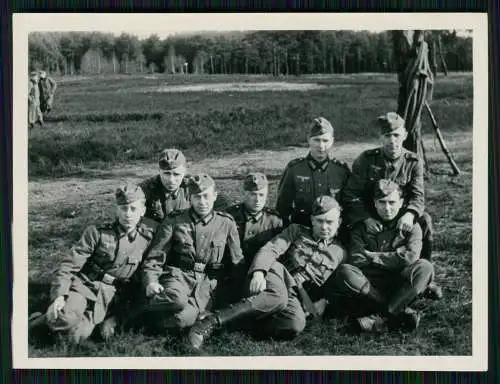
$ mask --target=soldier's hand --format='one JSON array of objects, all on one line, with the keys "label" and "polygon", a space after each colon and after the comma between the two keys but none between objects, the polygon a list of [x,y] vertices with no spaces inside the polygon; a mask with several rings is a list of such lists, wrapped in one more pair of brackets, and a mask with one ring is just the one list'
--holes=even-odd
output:
[{"label": "soldier's hand", "polygon": [[266,282],[264,274],[262,271],[257,271],[253,273],[253,276],[250,282],[249,288],[250,294],[254,295],[257,294],[266,289]]},{"label": "soldier's hand", "polygon": [[49,307],[46,314],[49,321],[52,321],[58,318],[60,312],[63,308],[65,305],[65,300],[64,296],[58,296],[54,301]]},{"label": "soldier's hand", "polygon": [[158,283],[151,283],[147,286],[146,291],[146,295],[147,297],[152,296],[152,295],[161,293],[164,289],[162,285]]},{"label": "soldier's hand", "polygon": [[375,219],[373,218],[369,218],[364,221],[365,227],[368,233],[373,234],[380,232],[383,228],[381,223]]},{"label": "soldier's hand", "polygon": [[398,229],[404,232],[408,232],[411,231],[414,225],[414,221],[415,217],[413,213],[411,212],[407,212],[398,220],[397,227]]}]

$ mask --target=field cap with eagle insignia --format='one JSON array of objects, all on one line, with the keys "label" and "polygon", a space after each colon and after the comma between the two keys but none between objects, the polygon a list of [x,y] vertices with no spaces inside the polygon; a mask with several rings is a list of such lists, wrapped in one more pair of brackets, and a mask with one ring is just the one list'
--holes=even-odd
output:
[{"label": "field cap with eagle insignia", "polygon": [[321,215],[333,209],[337,209],[340,213],[341,209],[339,204],[335,198],[331,196],[326,195],[317,197],[315,200],[312,207],[311,214],[312,216],[316,216]]},{"label": "field cap with eagle insignia", "polygon": [[160,169],[165,170],[171,170],[177,168],[181,166],[186,166],[186,161],[185,157],[182,152],[176,149],[170,148],[172,149],[164,149],[161,153],[159,157],[159,163]]},{"label": "field cap with eagle insignia", "polygon": [[391,180],[387,179],[381,179],[375,184],[374,189],[374,194],[373,192],[374,199],[380,199],[388,196],[395,191],[399,191],[401,194],[401,190],[399,185],[395,182]]},{"label": "field cap with eagle insignia", "polygon": [[115,193],[116,203],[119,205],[123,205],[132,203],[138,200],[145,200],[146,198],[144,193],[142,189],[138,185],[128,182],[117,188]]},{"label": "field cap with eagle insignia", "polygon": [[395,112],[390,112],[385,114],[378,117],[377,120],[381,130],[381,134],[385,134],[390,133],[402,127],[404,127],[405,123],[404,119],[400,115]]},{"label": "field cap with eagle insignia", "polygon": [[334,134],[334,129],[330,122],[326,119],[322,117],[319,117],[314,119],[310,129],[309,137],[319,136],[328,133]]},{"label": "field cap with eagle insignia", "polygon": [[207,189],[215,186],[215,182],[208,174],[204,173],[200,173],[190,177],[188,183],[188,187],[190,194],[197,194],[201,193]]},{"label": "field cap with eagle insignia", "polygon": [[268,181],[266,175],[262,173],[249,173],[245,178],[243,185],[243,189],[246,191],[258,191],[263,189],[267,187],[268,185]]}]

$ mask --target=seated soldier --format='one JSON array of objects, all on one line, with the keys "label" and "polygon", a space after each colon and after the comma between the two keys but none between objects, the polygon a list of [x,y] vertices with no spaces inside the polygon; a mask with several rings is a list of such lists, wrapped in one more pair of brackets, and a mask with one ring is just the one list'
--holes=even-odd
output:
[{"label": "seated soldier", "polygon": [[87,227],[78,243],[73,246],[70,254],[62,260],[51,285],[50,297],[53,301],[46,313],[35,318],[30,323],[30,329],[35,325],[45,323],[51,330],[68,338],[70,342],[77,343],[89,337],[97,324],[107,324],[101,328],[105,339],[113,334],[117,319],[113,316],[106,318],[107,314],[117,302],[142,260],[143,254],[153,237],[155,223],[141,221],[145,208],[145,197],[142,190],[136,185],[128,183],[116,190],[116,221],[108,224]]},{"label": "seated soldier", "polygon": [[[433,238],[433,233],[431,217],[425,210],[423,161],[416,154],[403,148],[403,144],[408,135],[403,118],[396,113],[391,112],[379,117],[377,121],[380,129],[382,146],[365,151],[354,161],[351,175],[344,190],[344,208],[348,226],[353,226],[360,222],[364,223],[367,231],[374,234],[381,230],[382,224],[375,218],[371,195],[374,183],[381,179],[389,179],[397,183],[403,191],[404,206],[396,224],[399,230],[410,232],[416,223],[420,224],[423,236],[421,258],[431,261]],[[426,293],[430,298],[441,299],[443,290],[433,282],[428,288]]]},{"label": "seated soldier", "polygon": [[420,258],[422,247],[422,230],[417,222],[408,233],[398,228],[398,221],[404,212],[402,192],[397,183],[386,179],[381,179],[376,183],[373,195],[376,214],[374,218],[382,224],[380,230],[374,233],[370,232],[362,222],[355,226],[351,233],[351,246],[347,263],[340,266],[337,271],[337,283],[341,291],[351,297],[351,306],[356,309],[357,321],[363,331],[383,330],[386,325],[411,330],[418,328],[420,314],[407,306],[419,295],[424,292],[433,278],[434,271],[431,262]]},{"label": "seated soldier", "polygon": [[[186,159],[182,152],[176,149],[171,148],[162,150],[159,157],[159,174],[151,177],[139,183],[146,196],[146,210],[145,217],[160,222],[173,211],[182,210],[189,208],[190,204],[189,190],[187,186],[189,176],[186,175],[187,169],[187,164]],[[222,210],[228,206],[229,198],[223,194],[217,194],[217,198],[214,208]]]},{"label": "seated soldier", "polygon": [[189,333],[189,344],[196,349],[201,348],[202,344],[217,329],[239,320],[251,318],[259,320],[253,324],[258,331],[274,338],[292,338],[302,332],[306,324],[306,312],[317,317],[317,310],[313,303],[313,299],[328,298],[335,288],[332,274],[348,255],[336,237],[340,222],[341,209],[335,198],[328,196],[320,196],[314,201],[311,216],[312,228],[297,224],[291,224],[280,234],[263,246],[257,253],[249,269],[248,276],[250,277],[249,290],[250,296],[229,307],[216,311],[201,318],[194,324]]},{"label": "seated soldier", "polygon": [[161,152],[159,159],[159,174],[144,180],[140,185],[146,196],[146,211],[145,216],[159,222],[170,213],[175,210],[180,210],[189,208],[190,204],[185,176],[186,172],[186,160],[182,152],[176,149],[166,149]]},{"label": "seated soldier", "polygon": [[144,313],[156,313],[152,325],[159,330],[171,329],[181,330],[192,325],[200,313],[205,310],[219,282],[228,273],[241,274],[239,269],[245,264],[234,219],[228,214],[213,210],[217,194],[213,180],[207,173],[191,176],[188,183],[191,208],[170,213],[159,226],[142,267],[142,279],[148,301],[144,308]]},{"label": "seated soldier", "polygon": [[[249,267],[255,255],[260,248],[283,230],[283,222],[276,211],[266,207],[268,192],[268,181],[266,175],[262,173],[249,173],[243,181],[244,199],[242,203],[233,205],[225,211],[234,217],[237,226],[242,250],[245,260],[246,267]],[[246,287],[241,284],[241,276],[231,283],[224,286],[224,292],[217,292],[216,297],[216,305],[226,305],[233,301],[238,300],[246,293]]]}]

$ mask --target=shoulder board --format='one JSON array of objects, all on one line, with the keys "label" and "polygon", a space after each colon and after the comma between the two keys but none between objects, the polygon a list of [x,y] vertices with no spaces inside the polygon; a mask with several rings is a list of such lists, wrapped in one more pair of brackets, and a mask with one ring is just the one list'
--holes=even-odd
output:
[{"label": "shoulder board", "polygon": [[179,209],[178,209],[171,211],[168,215],[167,213],[167,217],[173,217],[178,216],[184,212],[186,210]]},{"label": "shoulder board", "polygon": [[301,158],[296,158],[292,160],[287,164],[286,169],[291,167],[295,165],[300,163],[305,160],[305,157],[299,157]]},{"label": "shoulder board", "polygon": [[153,238],[153,235],[158,224],[154,223],[156,225],[152,225],[152,223],[147,223],[141,222],[137,227],[137,231],[144,237],[150,240]]},{"label": "shoulder board", "polygon": [[331,158],[330,161],[335,164],[344,168],[350,169],[349,168],[346,162],[343,162],[335,158]]},{"label": "shoulder board", "polygon": [[214,213],[227,218],[232,219],[230,220],[235,221],[234,217],[230,214],[226,212],[220,211],[214,211]]},{"label": "shoulder board", "polygon": [[376,155],[380,154],[381,151],[380,148],[373,148],[375,149],[366,150],[363,154],[373,156],[371,155]]},{"label": "shoulder board", "polygon": [[147,217],[143,217],[140,222],[139,225],[145,228],[149,228],[154,231],[158,226],[160,224],[155,220]]},{"label": "shoulder board", "polygon": [[272,215],[277,216],[280,218],[281,218],[280,214],[275,209],[268,207],[264,207],[263,211],[267,213]]},{"label": "shoulder board", "polygon": [[418,161],[417,160],[419,159],[417,154],[413,152],[409,151],[408,150],[405,154],[405,158],[412,160]]}]

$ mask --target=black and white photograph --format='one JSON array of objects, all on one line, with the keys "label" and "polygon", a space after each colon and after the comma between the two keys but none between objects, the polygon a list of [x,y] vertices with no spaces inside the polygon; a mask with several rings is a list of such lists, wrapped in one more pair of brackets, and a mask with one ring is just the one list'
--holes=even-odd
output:
[{"label": "black and white photograph", "polygon": [[71,14],[13,14],[14,53],[14,225],[13,229],[14,293],[12,325],[14,368],[83,368],[362,369],[479,371],[487,368],[488,311],[487,307],[488,63],[487,14]]}]

